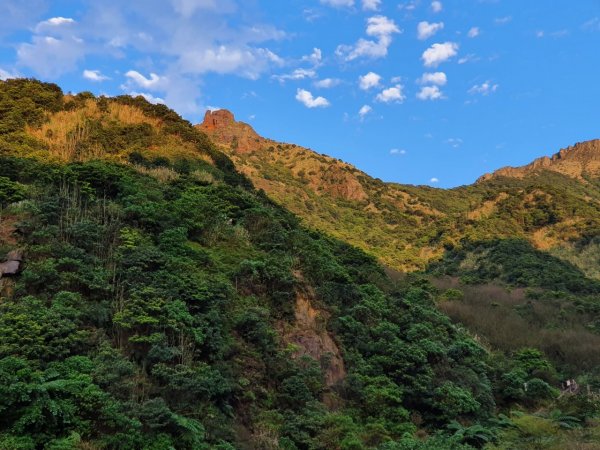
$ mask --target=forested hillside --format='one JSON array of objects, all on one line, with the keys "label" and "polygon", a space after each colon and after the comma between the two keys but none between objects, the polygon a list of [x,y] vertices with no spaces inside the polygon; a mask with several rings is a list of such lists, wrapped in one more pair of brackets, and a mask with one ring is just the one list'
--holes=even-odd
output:
[{"label": "forested hillside", "polygon": [[458,246],[466,238],[472,241],[517,237],[528,241],[537,249],[548,251],[577,265],[592,277],[600,278],[600,244],[597,239],[600,227],[600,141],[591,141],[559,152],[552,158],[542,158],[528,166],[516,169],[506,168],[481,178],[477,183],[449,190],[382,182],[344,162],[294,144],[279,143],[259,136],[249,125],[235,121],[231,112],[220,110],[208,114],[198,128],[206,132],[233,160],[238,168],[271,197],[301,217],[306,224],[359,247],[378,258],[385,265],[401,271],[423,270],[430,262],[440,259],[447,249]]},{"label": "forested hillside", "polygon": [[[0,280],[0,449],[419,449],[518,448],[572,448],[593,448],[599,437],[598,399],[591,396],[558,396],[558,385],[567,372],[554,366],[538,349],[526,347],[512,352],[493,352],[435,308],[446,291],[440,291],[418,274],[393,283],[374,258],[345,243],[304,227],[296,217],[252,187],[252,183],[200,132],[163,105],[151,105],[140,97],[95,98],[90,94],[65,96],[57,86],[30,80],[0,81],[0,256],[7,256]],[[591,283],[585,293],[596,294],[597,284]]]}]

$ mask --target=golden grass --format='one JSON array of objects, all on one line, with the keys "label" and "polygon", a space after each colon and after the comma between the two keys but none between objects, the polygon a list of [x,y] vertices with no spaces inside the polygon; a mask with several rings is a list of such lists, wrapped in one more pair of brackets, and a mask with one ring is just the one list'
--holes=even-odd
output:
[{"label": "golden grass", "polygon": [[133,165],[132,167],[138,172],[152,177],[163,183],[166,183],[175,180],[179,178],[179,174],[174,170],[170,168],[166,167],[147,168],[139,165]]},{"label": "golden grass", "polygon": [[[94,99],[89,99],[79,108],[67,111],[61,111],[48,117],[48,121],[38,128],[30,127],[25,128],[28,134],[47,146],[47,154],[30,156],[66,162],[73,161],[86,161],[96,159],[106,159],[121,162],[127,161],[128,155],[118,149],[113,153],[109,154],[98,144],[89,142],[90,121],[98,121],[106,126],[116,123],[123,125],[149,124],[154,130],[160,131],[162,124],[162,120],[145,115],[143,111],[136,107],[108,101],[108,109],[102,111],[98,106],[98,101]],[[198,151],[194,144],[182,141],[178,136],[170,135],[161,135],[157,134],[156,138],[151,147],[140,149],[146,158],[165,157],[169,159],[186,158],[201,159],[213,165],[212,159],[207,155]],[[78,145],[85,142],[86,145]]]}]

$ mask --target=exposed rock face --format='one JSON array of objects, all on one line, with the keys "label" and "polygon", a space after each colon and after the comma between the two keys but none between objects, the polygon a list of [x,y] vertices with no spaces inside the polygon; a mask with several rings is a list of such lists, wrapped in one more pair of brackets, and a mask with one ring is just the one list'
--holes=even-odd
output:
[{"label": "exposed rock face", "polygon": [[545,157],[539,158],[527,165],[520,167],[508,167],[502,168],[490,174],[486,174],[479,178],[477,182],[481,182],[495,178],[500,177],[523,178],[538,171],[547,170],[559,173],[574,178],[583,180],[586,177],[600,177],[600,140],[593,140],[591,141],[583,142],[559,151],[551,157]]},{"label": "exposed rock face", "polygon": [[[325,164],[318,162],[314,157],[315,153],[300,146],[283,144],[284,147],[291,147],[293,152],[299,155],[311,155],[301,162],[294,174],[300,178],[319,194],[328,194],[335,198],[353,201],[364,201],[369,197],[360,182],[352,172],[359,172],[348,164],[340,162],[332,158],[318,156],[328,160]],[[196,126],[204,132],[216,143],[224,147],[223,149],[235,159],[236,156],[255,152],[267,158],[276,156],[268,149],[282,146],[282,144],[259,136],[250,125],[242,122],[236,122],[233,114],[227,110],[219,110],[215,111],[207,111],[203,123]],[[259,188],[264,180],[257,179],[256,173],[244,171],[245,167],[242,164],[240,168]]]},{"label": "exposed rock face", "polygon": [[6,262],[0,263],[0,278],[4,276],[12,276],[17,275],[21,267],[23,256],[23,252],[20,250],[14,250],[9,252],[4,261]]},{"label": "exposed rock face", "polygon": [[314,295],[309,288],[297,291],[295,310],[295,322],[292,328],[284,332],[284,341],[294,344],[299,348],[293,357],[309,356],[322,364],[324,369],[326,386],[333,386],[344,378],[346,374],[344,363],[337,345],[326,329],[328,313],[314,308],[312,302]]},{"label": "exposed rock face", "polygon": [[250,125],[242,122],[236,122],[233,113],[227,110],[222,109],[215,111],[207,111],[205,115],[203,123],[196,126],[201,130],[207,134],[218,143],[229,146],[234,152],[243,153],[247,153],[261,148],[264,141],[254,130]]}]

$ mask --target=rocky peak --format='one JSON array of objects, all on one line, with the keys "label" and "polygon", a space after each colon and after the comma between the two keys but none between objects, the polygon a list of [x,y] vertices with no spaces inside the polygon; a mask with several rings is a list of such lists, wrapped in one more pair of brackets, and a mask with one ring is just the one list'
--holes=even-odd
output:
[{"label": "rocky peak", "polygon": [[499,177],[523,178],[538,171],[545,170],[557,172],[570,177],[580,179],[584,179],[584,177],[600,177],[600,140],[597,139],[576,144],[561,150],[550,157],[545,156],[537,159],[527,165],[519,167],[504,167],[490,174],[486,174],[479,178],[477,182],[481,182]]},{"label": "rocky peak", "polygon": [[203,122],[197,126],[200,130],[204,132],[217,143],[228,147],[236,153],[246,153],[260,149],[264,141],[254,130],[251,126],[243,122],[239,122],[235,120],[233,113],[225,109],[221,109],[214,111],[207,111]]},{"label": "rocky peak", "polygon": [[200,127],[207,129],[214,130],[231,126],[235,123],[235,119],[233,113],[225,109],[215,111],[207,110],[205,114],[204,120]]}]

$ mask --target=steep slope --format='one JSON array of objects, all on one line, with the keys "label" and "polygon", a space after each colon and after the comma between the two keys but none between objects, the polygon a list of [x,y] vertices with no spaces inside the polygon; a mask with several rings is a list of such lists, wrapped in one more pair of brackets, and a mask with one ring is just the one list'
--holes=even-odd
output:
[{"label": "steep slope", "polygon": [[270,196],[300,216],[307,224],[353,244],[375,256],[386,265],[401,271],[423,269],[429,262],[439,259],[447,248],[459,245],[462,239],[481,240],[502,237],[520,237],[528,240],[537,248],[550,251],[577,264],[591,276],[599,276],[596,263],[577,257],[581,254],[595,255],[600,248],[594,238],[600,228],[600,141],[579,144],[550,158],[544,158],[522,169],[503,169],[492,175],[484,176],[474,185],[448,190],[384,183],[343,162],[293,144],[278,143],[258,136],[250,126],[236,121],[229,111],[207,112],[204,122],[198,126],[233,159],[237,167]]},{"label": "steep slope", "polygon": [[[166,107],[153,105],[140,98],[95,98],[90,95],[64,96],[57,86],[29,80],[0,81],[0,256],[13,266],[0,277],[0,449],[62,448],[153,449],[326,449],[465,448],[466,442],[479,446],[496,435],[494,376],[490,354],[434,308],[435,288],[418,278],[393,286],[375,260],[356,248],[300,226],[296,218],[255,189],[202,134]],[[536,393],[522,396],[534,405],[545,402],[557,380],[550,376]],[[506,359],[505,363],[520,368],[520,360]],[[435,435],[428,443],[416,437],[420,436]],[[461,422],[460,433],[449,425]]]}]

